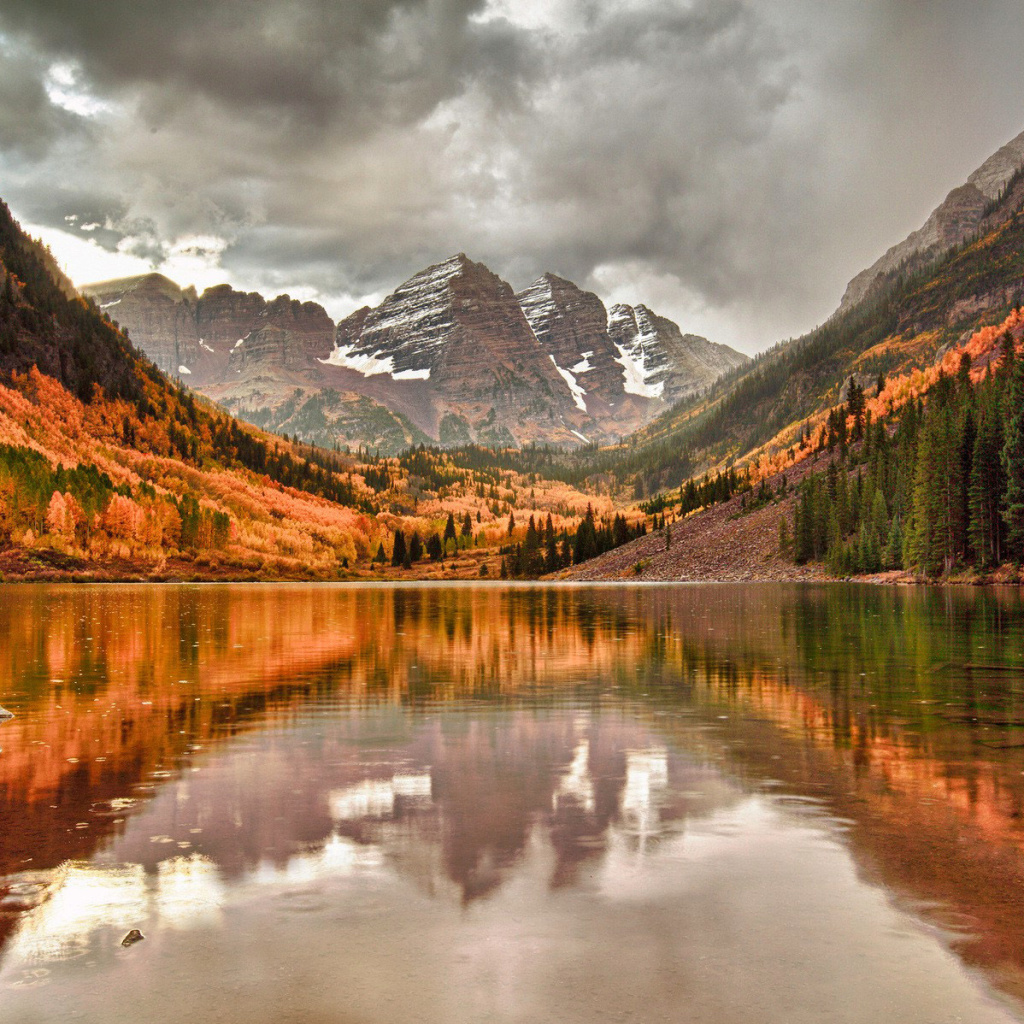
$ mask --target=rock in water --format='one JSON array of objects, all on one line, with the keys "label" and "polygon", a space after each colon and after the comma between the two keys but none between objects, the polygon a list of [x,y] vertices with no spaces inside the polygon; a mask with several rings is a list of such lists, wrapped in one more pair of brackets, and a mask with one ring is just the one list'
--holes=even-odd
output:
[{"label": "rock in water", "polygon": [[139,929],[131,929],[121,942],[122,947],[128,947],[144,939],[145,938]]},{"label": "rock in water", "polygon": [[0,707],[0,721],[10,719],[14,717],[13,713],[2,707]]}]

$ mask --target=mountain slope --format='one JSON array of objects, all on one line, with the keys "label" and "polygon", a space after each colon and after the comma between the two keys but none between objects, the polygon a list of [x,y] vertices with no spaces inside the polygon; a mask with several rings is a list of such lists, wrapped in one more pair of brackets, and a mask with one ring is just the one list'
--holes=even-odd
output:
[{"label": "mountain slope", "polygon": [[[587,495],[566,484],[501,466],[480,448],[459,463],[444,453],[416,450],[399,459],[341,455],[271,436],[239,422],[168,379],[87,299],[69,296],[36,245],[24,236],[0,203],[0,573],[22,578],[344,578],[382,575],[381,560],[395,562],[391,573],[440,576],[448,558],[464,576],[499,572],[499,546],[527,543],[539,522],[562,538],[582,521],[589,506],[611,521],[611,499]],[[303,307],[280,299],[264,306],[267,320],[286,325]],[[177,295],[165,281],[146,279],[137,285],[169,297],[171,309],[192,299]],[[409,538],[408,559],[397,554]],[[214,353],[224,339],[212,335]]]},{"label": "mountain slope", "polygon": [[621,478],[639,477],[638,495],[675,485],[693,472],[731,460],[744,460],[786,448],[796,441],[805,422],[839,403],[843,387],[852,375],[865,387],[882,374],[888,375],[931,365],[944,351],[982,325],[1001,322],[1024,298],[1024,179],[1017,174],[990,210],[981,236],[953,249],[916,272],[897,274],[860,303],[838,312],[816,331],[758,356],[750,367],[722,378],[705,398],[681,404],[638,432],[628,445],[606,459],[604,464]]},{"label": "mountain slope", "polygon": [[984,221],[1010,181],[1024,165],[1024,131],[985,161],[964,183],[951,191],[946,198],[931,214],[923,226],[889,250],[872,265],[851,280],[841,301],[839,312],[845,312],[873,293],[895,274],[917,270],[973,236],[985,227]]}]

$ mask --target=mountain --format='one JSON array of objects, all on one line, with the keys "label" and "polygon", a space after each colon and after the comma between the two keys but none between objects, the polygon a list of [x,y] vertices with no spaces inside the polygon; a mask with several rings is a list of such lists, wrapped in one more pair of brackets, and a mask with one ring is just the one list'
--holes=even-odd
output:
[{"label": "mountain", "polygon": [[610,311],[608,333],[618,353],[625,372],[627,390],[659,398],[668,405],[702,392],[724,373],[746,365],[747,359],[728,347],[691,334],[684,335],[675,323],[655,314],[644,305],[633,307],[618,303]]},{"label": "mountain", "polygon": [[967,181],[950,192],[945,199],[931,214],[922,227],[891,248],[873,264],[850,280],[838,311],[845,312],[873,293],[896,273],[917,270],[985,229],[985,221],[1007,186],[1024,166],[1024,131],[990,157],[968,177]]},{"label": "mountain", "polygon": [[247,374],[257,366],[262,373],[311,369],[332,350],[335,326],[323,308],[312,302],[301,303],[284,294],[270,303],[257,293],[240,293],[225,285],[212,287],[198,297],[194,288],[183,289],[165,276],[154,273],[137,277],[97,283],[83,288],[83,293],[95,300],[103,311],[138,337],[145,353],[166,374],[192,384],[210,384],[222,380],[228,373]]},{"label": "mountain", "polygon": [[703,391],[721,374],[748,362],[743,354],[683,332],[645,307],[614,307],[610,317],[599,297],[549,273],[519,294],[486,267],[459,254],[420,272],[402,284],[375,309],[361,308],[334,326],[321,306],[280,297],[270,302],[255,293],[239,293],[224,284],[198,295],[156,274],[89,285],[82,290],[123,326],[159,367],[259,426],[294,434],[322,445],[362,445],[395,453],[417,443],[515,445],[537,442],[569,447],[583,443],[617,441],[684,396]]},{"label": "mountain", "polygon": [[603,436],[621,435],[627,426],[639,426],[649,418],[651,409],[669,405],[683,397],[703,391],[724,373],[748,362],[747,358],[726,346],[712,343],[695,335],[684,335],[672,321],[655,315],[645,306],[614,305],[610,312],[594,293],[583,291],[569,281],[547,273],[516,296],[539,343],[570,386],[578,406],[597,421]]},{"label": "mountain", "polygon": [[[543,472],[553,455],[543,449],[501,453],[471,447],[455,453],[415,449],[398,458],[341,454],[287,440],[238,421],[167,376],[134,346],[108,315],[121,305],[143,311],[177,341],[163,350],[163,359],[192,358],[195,377],[228,370],[251,384],[260,375],[297,377],[313,368],[354,376],[356,371],[320,363],[336,332],[320,308],[283,297],[272,302],[226,289],[212,289],[200,297],[156,276],[136,279],[105,299],[106,310],[71,290],[40,245],[27,238],[0,202],[0,579],[325,579],[397,576],[478,578],[499,573],[501,545],[513,545],[536,562],[539,523],[563,557],[579,524],[586,522],[592,540],[607,547],[641,532],[642,516],[627,525],[608,496],[578,490],[586,470]],[[537,344],[527,327],[521,343]],[[585,452],[566,455],[578,464]]]},{"label": "mountain", "polygon": [[335,348],[326,362],[372,376],[387,374],[396,381],[416,381],[436,421],[447,420],[446,430],[459,438],[502,446],[542,440],[564,445],[578,442],[590,421],[554,362],[545,355],[510,286],[485,267],[459,254],[410,278],[373,310],[359,312],[339,324]]}]

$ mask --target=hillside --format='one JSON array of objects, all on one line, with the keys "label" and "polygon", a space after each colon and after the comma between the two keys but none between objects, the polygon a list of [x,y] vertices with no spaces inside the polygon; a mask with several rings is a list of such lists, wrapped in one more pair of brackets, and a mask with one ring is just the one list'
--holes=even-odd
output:
[{"label": "hillside", "polygon": [[756,358],[751,366],[723,377],[706,397],[676,406],[633,436],[629,445],[607,454],[604,467],[622,480],[634,480],[639,497],[659,492],[706,468],[777,453],[791,447],[810,423],[817,423],[843,398],[842,391],[852,375],[864,387],[877,378],[927,367],[980,326],[999,323],[1024,300],[1024,181],[1017,175],[989,213],[984,234],[950,250],[933,265],[890,281],[878,294],[843,312],[802,338],[782,344]]},{"label": "hillside", "polygon": [[943,255],[950,249],[985,231],[985,222],[991,215],[993,208],[1024,163],[1024,131],[996,152],[971,174],[963,184],[953,189],[919,229],[891,248],[871,266],[850,280],[838,310],[844,312],[880,290],[895,276],[921,269]]},{"label": "hillside", "polygon": [[[70,296],[44,260],[45,251],[24,236],[4,206],[0,206],[0,572],[10,578],[347,578],[368,575],[439,573],[447,561],[449,572],[499,572],[500,548],[524,542],[534,521],[547,522],[560,538],[574,533],[590,507],[610,519],[613,507],[608,495],[585,494],[569,485],[464,453],[458,463],[442,452],[413,451],[400,458],[342,454],[272,436],[240,423],[167,378],[90,301]],[[407,539],[415,547],[409,559],[393,557]],[[438,540],[438,556],[429,555],[431,537]],[[509,530],[513,509],[520,523]]]},{"label": "hillside", "polygon": [[570,579],[748,580],[867,576],[888,581],[1023,582],[1024,557],[1024,309],[1015,309],[999,324],[980,327],[927,367],[876,379],[870,394],[851,377],[843,400],[818,424],[804,426],[797,444],[772,456],[751,457],[744,469],[706,475],[643,505],[654,517],[654,530],[647,536],[561,574]]}]

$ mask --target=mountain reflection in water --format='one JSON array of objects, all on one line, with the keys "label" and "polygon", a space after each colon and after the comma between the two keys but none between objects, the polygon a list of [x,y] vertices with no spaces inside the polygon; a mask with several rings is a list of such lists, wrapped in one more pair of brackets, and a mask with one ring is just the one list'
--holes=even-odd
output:
[{"label": "mountain reflection in water", "polygon": [[[252,958],[312,958],[321,943],[405,941],[392,920],[405,911],[409,929],[451,937],[474,922],[506,951],[557,947],[569,956],[579,927],[594,929],[574,954],[603,968],[595,934],[640,936],[636,950],[619,950],[623,970],[650,974],[667,1006],[686,988],[695,1019],[743,1020],[731,972],[743,964],[751,986],[772,943],[846,941],[826,902],[847,900],[850,949],[876,917],[896,934],[914,919],[1011,997],[1024,997],[1024,827],[1024,616],[1016,592],[904,592],[852,587],[661,587],[203,587],[3,588],[0,606],[0,700],[17,716],[0,725],[0,998],[31,1020],[61,1020],[61,998],[102,1020],[110,1012],[90,978],[118,979],[145,956],[196,969],[174,937],[231,933]],[[465,1007],[466,1015],[526,1013],[489,965]],[[713,959],[718,988],[695,1001],[681,961]],[[398,996],[404,1012],[444,1002],[448,987]],[[927,1008],[910,969],[891,984]],[[472,944],[444,967],[453,977],[481,951]],[[792,920],[769,905],[773,888],[793,901]],[[129,951],[118,943],[135,926],[148,938]],[[843,864],[851,855],[861,880],[845,879]],[[574,916],[555,923],[556,909],[572,905]],[[880,971],[887,955],[875,924]],[[820,903],[799,909],[821,884]],[[803,871],[808,893],[793,894]],[[704,950],[684,944],[703,934]]]}]

